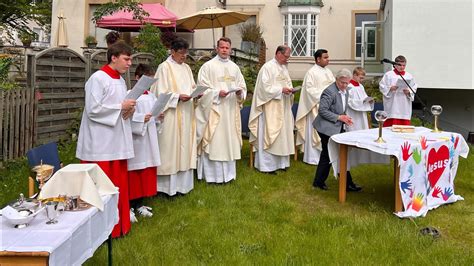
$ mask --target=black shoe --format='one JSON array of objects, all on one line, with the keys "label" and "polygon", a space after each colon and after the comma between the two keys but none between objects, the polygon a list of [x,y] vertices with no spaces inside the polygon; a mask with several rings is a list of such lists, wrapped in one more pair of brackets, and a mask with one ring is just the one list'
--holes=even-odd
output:
[{"label": "black shoe", "polygon": [[323,183],[323,184],[316,183],[312,185],[314,186],[312,187],[318,188],[322,190],[328,190],[328,189],[327,185]]},{"label": "black shoe", "polygon": [[350,184],[346,187],[346,191],[353,192],[357,192],[362,190],[362,187],[359,186],[354,183]]}]

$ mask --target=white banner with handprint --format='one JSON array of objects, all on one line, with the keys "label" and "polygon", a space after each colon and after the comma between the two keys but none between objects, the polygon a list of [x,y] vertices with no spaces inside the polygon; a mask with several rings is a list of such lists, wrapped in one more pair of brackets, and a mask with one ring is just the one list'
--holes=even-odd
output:
[{"label": "white banner with handprint", "polygon": [[379,154],[396,156],[400,165],[399,187],[405,211],[396,213],[400,217],[414,217],[425,216],[428,210],[436,208],[443,204],[450,203],[463,199],[462,197],[454,194],[454,180],[457,171],[459,156],[466,158],[469,152],[469,147],[464,139],[460,134],[448,132],[433,133],[430,129],[422,127],[416,127],[414,133],[405,133],[393,132],[389,126],[383,129],[384,144],[373,141],[378,138],[378,129],[353,131],[335,135],[330,138],[328,148],[331,161],[336,178],[339,171],[339,144],[344,144],[366,149]]},{"label": "white banner with handprint", "polygon": [[429,139],[434,135],[421,136],[419,142],[409,141],[405,141],[401,146],[400,157],[400,182],[399,186],[405,211],[395,214],[400,217],[412,217],[425,216],[427,211],[438,207],[443,204],[450,203],[464,199],[460,196],[454,194],[454,180],[458,165],[459,155],[462,150],[459,144],[460,135],[452,133],[450,137],[445,137],[434,139]]}]

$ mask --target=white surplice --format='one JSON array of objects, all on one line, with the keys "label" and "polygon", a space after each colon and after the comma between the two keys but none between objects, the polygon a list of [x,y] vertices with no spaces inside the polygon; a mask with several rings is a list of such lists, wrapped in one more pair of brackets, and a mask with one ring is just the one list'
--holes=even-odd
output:
[{"label": "white surplice", "polygon": [[[241,159],[241,149],[242,145],[240,109],[246,95],[246,88],[245,81],[239,67],[235,63],[228,59],[223,59],[218,56],[216,56],[201,67],[198,76],[198,85],[209,87],[199,104],[203,112],[196,111],[198,129],[204,131],[198,134],[203,136],[198,141],[198,179],[204,179],[210,183],[219,183],[228,182],[236,178],[236,160]],[[225,97],[218,96],[221,90],[228,91],[234,89],[241,89],[242,93],[238,97],[234,91]]]},{"label": "white surplice", "polygon": [[76,152],[76,157],[85,161],[106,161],[128,159],[134,157],[134,154],[130,119],[124,120],[121,115],[122,103],[125,99],[127,87],[123,78],[115,79],[111,78],[106,72],[99,70],[94,73],[85,84],[85,105],[81,121]]},{"label": "white surplice", "polygon": [[293,132],[294,124],[294,120],[291,108],[293,101],[293,95],[285,95],[281,92],[283,87],[292,88],[292,83],[286,65],[280,65],[274,58],[263,65],[258,74],[251,109],[249,120],[250,137],[249,140],[254,147],[256,154],[255,167],[260,171],[265,172],[269,172],[289,167],[289,155],[294,153],[294,137]]},{"label": "white surplice", "polygon": [[174,195],[178,192],[183,194],[187,193],[193,189],[193,171],[196,167],[196,126],[194,116],[194,110],[193,99],[186,102],[179,101],[179,95],[182,94],[190,95],[195,87],[193,76],[190,68],[186,63],[179,64],[170,57],[159,66],[155,76],[159,80],[152,86],[151,91],[157,95],[161,93],[171,93],[172,95],[164,112],[164,120],[162,124],[162,131],[158,136],[158,141],[160,145],[160,156],[162,159],[160,167],[158,167],[158,191],[166,193],[169,195]]},{"label": "white surplice", "polygon": [[151,117],[149,121],[145,123],[144,120],[146,114],[150,113],[156,100],[156,96],[150,93],[141,95],[137,100],[136,105],[136,109],[133,115],[131,126],[132,126],[133,142],[135,157],[127,160],[129,171],[138,170],[150,167],[156,167],[161,164],[159,146],[155,117]]},{"label": "white surplice", "polygon": [[[411,90],[409,97],[403,92],[403,88],[409,88],[404,83],[403,87],[400,87],[395,91],[390,91],[390,87],[396,85],[399,80],[402,80],[402,78],[392,70],[385,73],[382,79],[379,84],[379,88],[383,96],[383,101],[384,109],[387,113],[389,118],[402,119],[411,120],[412,110],[412,103],[414,100],[415,95]],[[405,80],[407,80],[415,93],[417,90],[417,85],[413,77],[410,73],[406,72],[403,76]]]},{"label": "white surplice", "polygon": [[[352,119],[353,125],[345,127],[346,131],[352,131],[369,129],[367,112],[373,110],[374,106],[374,102],[364,101],[368,97],[362,84],[351,81],[347,90],[349,99],[348,100],[348,107],[346,112]],[[387,164],[391,162],[389,156],[377,154],[366,150],[354,148],[349,148],[348,169],[349,169],[360,164],[374,163]]]},{"label": "white surplice", "polygon": [[307,72],[304,78],[295,122],[295,126],[297,131],[296,138],[296,145],[304,153],[303,157],[303,161],[309,164],[318,165],[321,152],[321,144],[319,136],[313,127],[312,124],[318,113],[319,103],[321,94],[324,90],[327,87],[335,81],[334,75],[330,69],[314,64]]}]

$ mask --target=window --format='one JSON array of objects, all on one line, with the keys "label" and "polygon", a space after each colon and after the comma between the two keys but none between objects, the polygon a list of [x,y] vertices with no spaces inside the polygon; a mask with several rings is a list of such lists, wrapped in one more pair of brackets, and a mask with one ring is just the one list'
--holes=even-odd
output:
[{"label": "window", "polygon": [[377,13],[356,13],[355,16],[355,58],[360,60],[361,56],[361,50],[364,42],[366,46],[365,48],[366,56],[365,54],[366,59],[376,59],[377,41],[377,30],[376,26],[368,25],[365,28],[364,36],[365,40],[362,40],[362,22],[367,21],[377,21]]},{"label": "window", "polygon": [[284,16],[283,33],[284,43],[291,47],[291,56],[313,56],[314,52],[317,48],[318,40],[318,23],[319,7],[301,7],[288,7],[281,11]]},{"label": "window", "polygon": [[35,37],[34,35],[35,39],[34,41],[39,42],[37,41],[41,41],[41,37],[42,29],[38,27],[34,27],[33,30],[33,31],[35,35]]}]

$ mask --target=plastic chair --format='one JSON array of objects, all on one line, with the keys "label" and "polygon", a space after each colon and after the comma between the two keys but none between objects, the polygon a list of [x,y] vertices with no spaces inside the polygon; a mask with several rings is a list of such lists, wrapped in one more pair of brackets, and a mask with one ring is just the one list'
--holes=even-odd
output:
[{"label": "plastic chair", "polygon": [[[250,134],[250,130],[248,125],[249,123],[249,118],[250,114],[251,106],[245,106],[240,110],[241,114],[241,128],[242,134]],[[253,146],[254,145],[250,144],[250,155],[249,166],[252,167],[253,165]]]},{"label": "plastic chair", "polygon": [[[52,143],[45,144],[34,148],[30,150],[26,154],[30,168],[42,164],[40,163],[47,164],[54,166],[53,174],[61,168],[62,164],[59,158],[58,149],[57,143],[51,142]],[[28,182],[28,187],[29,197],[33,196],[35,184],[35,180],[30,176]]]},{"label": "plastic chair", "polygon": [[369,124],[369,128],[373,128],[373,127],[377,128],[378,127],[378,123],[375,118],[375,112],[379,110],[383,110],[383,103],[381,102],[375,102],[374,104],[374,108],[370,113],[368,124]]}]

